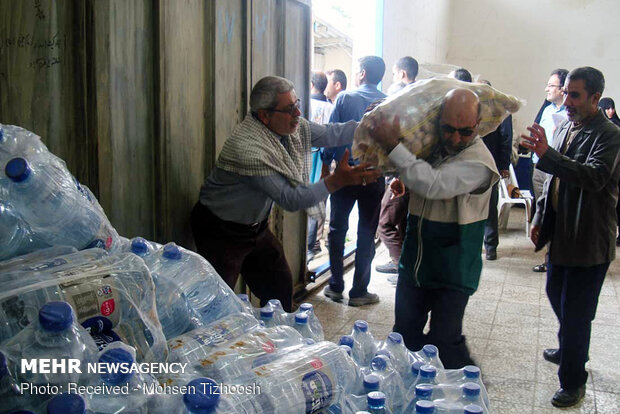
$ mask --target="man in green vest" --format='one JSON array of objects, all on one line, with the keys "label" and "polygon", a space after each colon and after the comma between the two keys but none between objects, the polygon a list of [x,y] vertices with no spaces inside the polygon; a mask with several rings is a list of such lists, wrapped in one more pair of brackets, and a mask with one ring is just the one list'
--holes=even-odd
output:
[{"label": "man in green vest", "polygon": [[[399,143],[400,129],[397,117],[392,123],[382,118],[371,128],[370,134],[387,152],[392,163],[397,167],[401,179],[410,192],[408,223],[399,265],[399,275],[396,290],[394,331],[401,333],[409,350],[419,350],[426,343],[437,345],[445,368],[459,368],[473,363],[462,333],[462,320],[469,297],[478,287],[482,265],[481,252],[492,186],[498,181],[499,176],[492,156],[477,134],[480,117],[480,100],[474,92],[459,88],[447,93],[442,103],[438,126],[440,145],[427,161],[419,159]],[[430,331],[425,335],[423,331],[430,314]]]}]

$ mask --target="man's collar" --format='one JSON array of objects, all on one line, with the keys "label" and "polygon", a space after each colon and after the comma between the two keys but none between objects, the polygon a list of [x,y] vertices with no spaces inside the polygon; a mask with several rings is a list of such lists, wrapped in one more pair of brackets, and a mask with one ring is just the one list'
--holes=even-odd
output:
[{"label": "man's collar", "polygon": [[557,106],[554,102],[550,102],[552,103],[550,104],[555,111],[557,112],[561,111],[565,109],[565,106],[563,104],[559,106]]},{"label": "man's collar", "polygon": [[311,94],[311,99],[313,99],[321,101],[327,101],[327,97],[322,93],[318,93],[314,94]]}]

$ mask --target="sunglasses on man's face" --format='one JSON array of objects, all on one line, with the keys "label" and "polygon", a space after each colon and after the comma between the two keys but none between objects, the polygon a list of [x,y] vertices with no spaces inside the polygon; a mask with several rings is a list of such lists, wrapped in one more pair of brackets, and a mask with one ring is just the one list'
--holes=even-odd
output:
[{"label": "sunglasses on man's face", "polygon": [[460,136],[467,137],[471,136],[474,132],[475,127],[456,128],[448,124],[442,124],[440,127],[442,131],[448,134],[452,134],[456,132],[458,132]]},{"label": "sunglasses on man's face", "polygon": [[286,107],[287,108],[282,110],[278,109],[269,109],[269,111],[274,112],[278,112],[288,114],[292,116],[294,116],[299,109],[300,111],[300,99],[297,99],[294,103]]}]

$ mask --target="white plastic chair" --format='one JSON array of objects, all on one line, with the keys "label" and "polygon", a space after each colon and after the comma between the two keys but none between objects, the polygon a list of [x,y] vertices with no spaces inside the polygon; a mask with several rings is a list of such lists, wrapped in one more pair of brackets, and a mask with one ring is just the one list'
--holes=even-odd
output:
[{"label": "white plastic chair", "polygon": [[511,207],[516,204],[522,204],[525,208],[525,224],[526,236],[529,237],[530,227],[530,218],[533,200],[533,196],[529,190],[520,190],[521,196],[520,198],[512,198],[508,191],[507,182],[512,183],[515,187],[519,187],[512,164],[509,167],[510,177],[505,179],[500,179],[499,186],[498,211],[499,217],[498,222],[500,227],[503,229],[507,229],[508,220]]}]

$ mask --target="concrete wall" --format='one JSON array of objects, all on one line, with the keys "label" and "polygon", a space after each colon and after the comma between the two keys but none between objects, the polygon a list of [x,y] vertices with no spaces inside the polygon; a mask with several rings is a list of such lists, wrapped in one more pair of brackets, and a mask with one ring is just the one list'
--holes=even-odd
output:
[{"label": "concrete wall", "polygon": [[344,71],[347,77],[348,84],[347,89],[355,87],[352,82],[351,84],[353,63],[352,56],[343,49],[330,49],[325,54],[321,55],[315,53],[314,55],[313,70],[318,70],[324,72],[328,70],[339,69]]},{"label": "concrete wall", "polygon": [[385,2],[384,57],[390,66],[396,58],[409,54],[422,62],[449,63],[465,67],[474,74],[489,80],[499,89],[527,100],[528,105],[514,116],[515,131],[524,131],[525,125],[532,122],[545,96],[544,89],[550,73],[555,68],[562,67],[570,70],[580,66],[593,66],[602,71],[606,78],[605,96],[610,96],[620,103],[620,56],[617,52],[617,46],[620,42],[620,32],[616,30],[620,17],[620,0],[567,0],[563,1],[541,0],[440,0],[390,0]]}]

